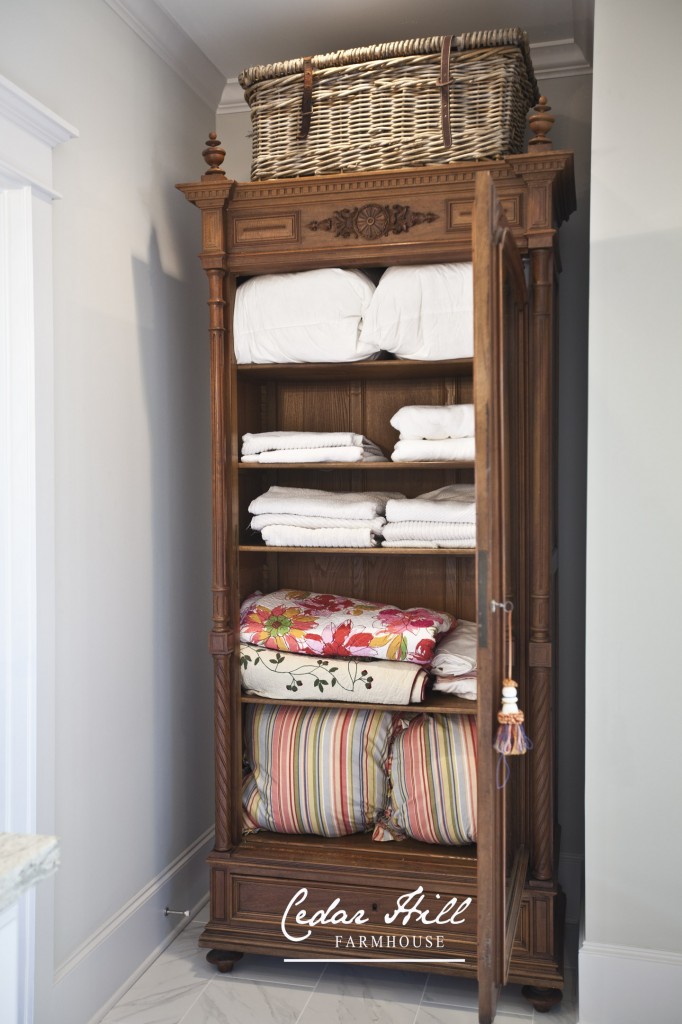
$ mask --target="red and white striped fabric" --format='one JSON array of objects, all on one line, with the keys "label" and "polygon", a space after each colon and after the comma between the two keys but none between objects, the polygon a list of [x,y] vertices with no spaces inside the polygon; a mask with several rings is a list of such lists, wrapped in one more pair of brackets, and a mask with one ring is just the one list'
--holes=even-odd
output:
[{"label": "red and white striped fabric", "polygon": [[390,712],[350,709],[324,709],[271,705],[248,705],[245,710],[244,735],[245,756],[250,768],[243,785],[244,831],[268,830],[273,832],[338,836],[369,830],[386,805],[388,786],[386,767],[395,715]]},{"label": "red and white striped fabric", "polygon": [[383,841],[407,836],[427,843],[457,845],[465,845],[476,841],[477,788],[477,734],[474,716],[462,715],[422,714],[412,719],[394,739],[389,770],[391,790],[388,809],[375,830],[373,839]]}]

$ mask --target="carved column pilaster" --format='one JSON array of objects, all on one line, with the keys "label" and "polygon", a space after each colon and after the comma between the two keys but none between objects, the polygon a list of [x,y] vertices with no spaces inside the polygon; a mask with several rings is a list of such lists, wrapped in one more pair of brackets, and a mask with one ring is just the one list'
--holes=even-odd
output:
[{"label": "carved column pilaster", "polygon": [[234,762],[230,737],[235,698],[230,683],[230,666],[234,643],[230,573],[232,569],[227,560],[227,539],[234,523],[229,495],[231,394],[228,370],[228,347],[226,301],[226,256],[225,217],[234,184],[219,167],[226,153],[212,131],[203,154],[209,169],[202,177],[201,183],[177,186],[202,213],[202,250],[200,258],[209,281],[210,409],[212,432],[212,579],[213,607],[209,649],[214,661],[215,753],[215,786],[216,850],[223,851],[231,848],[234,811],[232,798]]},{"label": "carved column pilaster", "polygon": [[529,635],[529,729],[535,746],[530,761],[531,850],[530,855],[531,877],[540,881],[552,881],[554,872],[555,774],[554,751],[554,707],[552,650],[553,632],[552,609],[552,549],[554,533],[554,497],[553,424],[554,376],[553,293],[554,266],[552,249],[543,248],[531,250],[532,302],[530,329],[530,375],[529,400],[530,487],[529,504],[531,513]]},{"label": "carved column pilaster", "polygon": [[[230,738],[230,656],[234,647],[230,610],[229,571],[226,542],[231,528],[230,500],[228,495],[229,447],[229,394],[226,374],[227,346],[225,323],[225,274],[222,258],[213,253],[207,255],[205,249],[202,258],[209,282],[210,396],[212,435],[212,563],[213,619],[209,645],[214,661],[215,773],[215,798],[216,850],[227,850],[231,845],[231,824],[232,820]],[[222,225],[224,215],[222,205],[217,209],[211,208],[203,210],[205,244],[207,231],[213,236],[217,226],[213,221],[218,216]]]}]

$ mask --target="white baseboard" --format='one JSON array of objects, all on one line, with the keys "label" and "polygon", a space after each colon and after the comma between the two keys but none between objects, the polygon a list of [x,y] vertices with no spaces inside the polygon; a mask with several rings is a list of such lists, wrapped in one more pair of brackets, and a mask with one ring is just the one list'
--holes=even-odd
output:
[{"label": "white baseboard", "polygon": [[579,1024],[642,1024],[650,1021],[656,1024],[678,1024],[682,1018],[682,955],[670,952],[584,942],[579,951]]},{"label": "white baseboard", "polygon": [[198,912],[202,909],[209,899],[208,890],[199,900],[195,906],[191,908],[189,917],[182,919],[152,952],[99,1009],[87,1024],[99,1024],[110,1011],[174,940]]},{"label": "white baseboard", "polygon": [[188,919],[164,916],[165,907],[190,910],[191,915],[195,914],[206,901],[208,873],[205,861],[214,841],[214,831],[211,827],[122,907],[55,969],[53,988],[49,998],[50,1014],[49,1020],[36,1019],[36,1024],[72,1024],[76,1021],[98,1022],[184,927]]},{"label": "white baseboard", "polygon": [[566,896],[566,923],[576,925],[580,923],[581,917],[581,908],[583,884],[583,875],[584,859],[582,855],[567,853],[562,853],[559,858],[558,874],[559,882]]}]

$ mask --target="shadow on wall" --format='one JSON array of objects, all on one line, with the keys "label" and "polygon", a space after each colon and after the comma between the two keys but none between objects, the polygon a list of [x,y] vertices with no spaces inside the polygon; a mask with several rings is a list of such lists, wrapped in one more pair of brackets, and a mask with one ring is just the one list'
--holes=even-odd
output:
[{"label": "shadow on wall", "polygon": [[[197,307],[197,295],[188,282],[168,275],[162,268],[157,233],[151,231],[147,261],[132,259],[139,337],[139,352],[148,418],[152,506],[151,532],[153,577],[153,693],[156,716],[154,731],[154,831],[157,838],[158,864],[169,864],[207,829],[213,821],[212,704],[212,675],[206,643],[211,613],[210,438],[208,348]],[[176,892],[174,906],[192,907],[201,893]]]},{"label": "shadow on wall", "polygon": [[559,283],[558,424],[558,535],[557,611],[558,620],[557,681],[558,810],[561,834],[560,880],[567,894],[567,921],[579,922],[584,851],[585,599],[587,467],[588,313],[589,267],[591,110],[591,75],[540,81],[541,91],[547,95],[557,119],[551,133],[554,148],[574,150],[577,210],[558,232],[562,267]]}]

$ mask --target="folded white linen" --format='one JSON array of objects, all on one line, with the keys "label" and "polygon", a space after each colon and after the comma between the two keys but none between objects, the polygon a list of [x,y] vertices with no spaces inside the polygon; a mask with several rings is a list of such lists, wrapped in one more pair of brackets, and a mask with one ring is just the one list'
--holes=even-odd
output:
[{"label": "folded white linen", "polygon": [[475,431],[474,404],[456,404],[441,406],[407,406],[400,409],[391,417],[390,424],[400,433],[400,440],[432,439],[441,439],[467,437],[474,437]]},{"label": "folded white linen", "polygon": [[371,342],[360,339],[360,326],[375,289],[371,281],[361,271],[326,268],[300,272],[256,276],[241,284],[236,291],[233,325],[235,360],[239,363],[345,362],[362,360],[372,356],[380,350]]},{"label": "folded white linen", "polygon": [[439,641],[432,659],[430,671],[437,676],[452,676],[467,675],[477,671],[477,623],[465,620],[458,619],[455,628],[447,634]]},{"label": "folded white linen", "polygon": [[389,267],[382,276],[363,319],[360,335],[361,344],[395,353],[399,358],[432,360],[471,357],[473,353],[473,275],[471,263]]},{"label": "folded white linen", "polygon": [[473,673],[468,675],[456,676],[434,677],[432,689],[436,692],[442,692],[458,696],[465,699],[474,700],[477,698],[477,674]]},{"label": "folded white linen", "polygon": [[275,464],[282,463],[365,462],[384,462],[388,461],[379,448],[373,445],[364,447],[356,446],[321,448],[305,448],[283,449],[242,456],[242,461],[246,463]]},{"label": "folded white linen", "polygon": [[378,536],[369,528],[308,528],[292,526],[272,526],[264,527],[261,531],[262,536],[267,546],[288,547],[333,547],[354,548],[375,547],[378,543]]},{"label": "folded white linen", "polygon": [[389,522],[420,521],[451,523],[476,523],[475,485],[466,483],[448,485],[426,493],[415,498],[391,499],[386,504],[386,517]]},{"label": "folded white linen", "polygon": [[384,515],[387,500],[391,498],[403,498],[403,494],[391,492],[333,492],[318,489],[287,487],[275,485],[249,503],[248,511],[253,515],[268,513],[284,513],[300,515],[341,516],[352,519],[368,519]]},{"label": "folded white linen", "polygon": [[363,446],[367,441],[362,435],[351,432],[274,431],[257,433],[244,433],[242,440],[242,455],[253,455],[262,452],[284,449],[327,447]]},{"label": "folded white linen", "polygon": [[373,533],[380,533],[386,521],[383,516],[359,520],[341,516],[337,517],[331,516],[299,515],[280,513],[266,513],[252,517],[250,525],[253,530],[260,530],[268,526],[275,526],[317,528],[342,528],[346,527],[370,529]]},{"label": "folded white linen", "polygon": [[425,669],[413,663],[344,657],[334,658],[277,651],[242,642],[240,649],[241,683],[243,690],[249,693],[278,700],[317,700],[362,703],[373,703],[405,705],[423,701],[427,678]]},{"label": "folded white linen", "polygon": [[471,437],[434,440],[401,440],[396,443],[391,459],[396,462],[411,461],[473,461],[475,457],[475,439]]},{"label": "folded white linen", "polygon": [[475,524],[469,523],[447,523],[423,521],[408,521],[395,523],[389,522],[383,527],[382,532],[385,539],[393,541],[422,540],[441,542],[447,541],[465,546],[475,546],[476,530]]},{"label": "folded white linen", "polygon": [[459,538],[444,539],[436,541],[417,538],[411,538],[400,540],[383,540],[380,546],[388,548],[421,549],[468,549],[476,547],[473,539]]},{"label": "folded white linen", "polygon": [[463,547],[469,547],[469,544],[451,544],[443,542],[412,539],[409,540],[382,540],[381,546],[388,548],[403,548],[410,549],[414,548],[425,549],[449,548],[458,546]]}]

